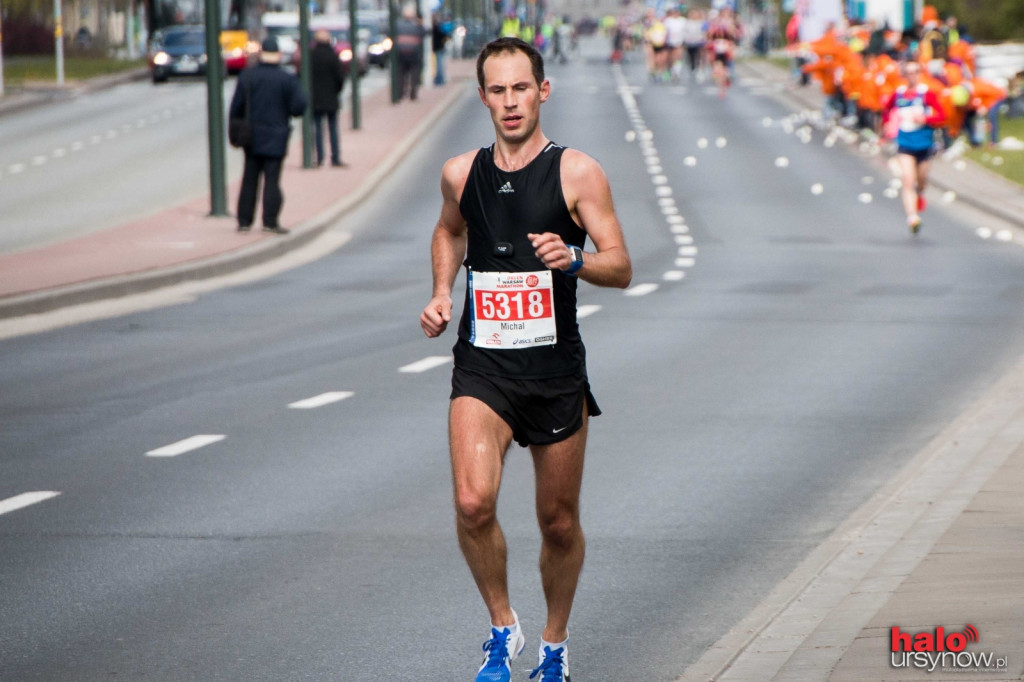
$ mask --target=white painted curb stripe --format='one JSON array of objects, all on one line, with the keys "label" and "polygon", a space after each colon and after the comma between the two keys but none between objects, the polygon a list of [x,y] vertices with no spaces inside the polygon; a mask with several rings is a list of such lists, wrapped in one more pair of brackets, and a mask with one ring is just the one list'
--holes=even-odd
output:
[{"label": "white painted curb stripe", "polygon": [[452,357],[448,356],[431,356],[399,368],[398,372],[409,373],[420,373],[453,362]]},{"label": "white painted curb stripe", "polygon": [[291,403],[287,406],[292,409],[313,409],[344,400],[354,395],[354,392],[348,391],[337,391],[324,393],[316,396]]},{"label": "white painted curb stripe", "polygon": [[8,513],[52,498],[61,494],[60,492],[52,491],[37,491],[23,493],[7,499],[0,501],[0,515]]},{"label": "white painted curb stripe", "polygon": [[205,435],[201,434],[183,440],[148,452],[145,455],[152,457],[173,457],[198,449],[225,439],[226,435]]}]

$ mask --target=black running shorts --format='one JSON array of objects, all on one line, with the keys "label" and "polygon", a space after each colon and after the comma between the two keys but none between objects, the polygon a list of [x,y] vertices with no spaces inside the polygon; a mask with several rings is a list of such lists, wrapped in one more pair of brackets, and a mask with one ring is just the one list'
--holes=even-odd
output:
[{"label": "black running shorts", "polygon": [[899,145],[898,150],[897,149],[898,154],[913,156],[917,162],[920,163],[928,161],[935,155],[934,147],[930,147],[923,149],[909,149]]},{"label": "black running shorts", "polygon": [[460,397],[472,397],[484,402],[512,428],[514,440],[521,446],[551,444],[564,440],[583,427],[583,405],[586,400],[588,417],[602,414],[592,393],[586,375],[581,374],[545,379],[524,380],[480,373],[457,367],[453,369],[451,400]]}]

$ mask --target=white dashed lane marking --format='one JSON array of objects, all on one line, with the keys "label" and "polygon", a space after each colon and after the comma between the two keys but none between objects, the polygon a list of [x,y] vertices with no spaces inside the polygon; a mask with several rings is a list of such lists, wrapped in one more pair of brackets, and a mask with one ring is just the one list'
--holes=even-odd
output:
[{"label": "white dashed lane marking", "polygon": [[34,504],[48,500],[60,495],[60,492],[52,491],[36,491],[34,492],[26,492],[4,500],[0,500],[0,515],[15,511]]},{"label": "white dashed lane marking", "polygon": [[348,391],[337,391],[333,392],[327,392],[316,396],[291,403],[287,406],[292,409],[315,409],[337,402],[344,400],[354,395],[354,392]]},{"label": "white dashed lane marking", "polygon": [[404,373],[420,373],[452,362],[451,356],[431,356],[421,360],[411,363],[400,368],[398,371]]},{"label": "white dashed lane marking", "polygon": [[225,439],[226,435],[200,434],[166,446],[149,451],[145,454],[150,457],[172,457],[187,453],[220,441]]},{"label": "white dashed lane marking", "polygon": [[597,312],[601,309],[601,305],[591,304],[587,304],[583,305],[579,305],[577,309],[577,318],[579,319],[587,317]]},{"label": "white dashed lane marking", "polygon": [[643,283],[630,287],[623,292],[627,296],[633,296],[633,297],[646,295],[656,291],[660,286],[656,283]]}]

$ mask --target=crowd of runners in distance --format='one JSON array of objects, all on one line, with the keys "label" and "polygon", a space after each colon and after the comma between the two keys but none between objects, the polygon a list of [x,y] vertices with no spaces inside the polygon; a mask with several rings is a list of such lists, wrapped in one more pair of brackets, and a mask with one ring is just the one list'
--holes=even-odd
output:
[{"label": "crowd of runners in distance", "polygon": [[920,64],[920,87],[932,93],[938,101],[942,115],[940,146],[948,148],[964,133],[971,146],[994,145],[998,142],[998,110],[1007,97],[1007,90],[998,84],[978,76],[973,41],[952,16],[941,22],[933,7],[925,6],[920,28],[902,33],[876,26],[871,22],[842,28],[830,27],[820,39],[810,43],[799,43],[796,38],[799,28],[795,21],[787,29],[787,39],[801,74],[817,79],[828,102],[826,114],[839,118],[846,124],[894,139],[899,127],[898,117],[891,116],[897,90],[908,83],[903,68],[910,63]]},{"label": "crowd of runners in distance", "polygon": [[822,37],[810,43],[799,43],[798,17],[791,21],[786,33],[802,84],[808,84],[808,76],[817,79],[826,98],[824,117],[860,131],[863,135],[893,141],[902,176],[902,200],[909,228],[915,235],[921,228],[921,213],[926,207],[924,196],[931,158],[935,153],[962,145],[962,135],[971,146],[995,146],[999,140],[999,111],[1007,96],[1006,88],[978,76],[975,52],[971,38],[952,16],[942,21],[933,6],[925,6],[918,28],[900,33],[870,22],[843,27],[829,26]]},{"label": "crowd of runners in distance", "polygon": [[622,16],[612,32],[613,48],[611,60],[620,63],[625,53],[642,46],[649,77],[653,82],[679,82],[685,70],[691,79],[703,82],[710,76],[718,84],[720,96],[724,96],[732,80],[732,66],[737,46],[744,35],[742,28],[732,9],[706,11],[693,7],[684,13],[679,6],[671,6],[662,13],[650,8],[640,17]]}]

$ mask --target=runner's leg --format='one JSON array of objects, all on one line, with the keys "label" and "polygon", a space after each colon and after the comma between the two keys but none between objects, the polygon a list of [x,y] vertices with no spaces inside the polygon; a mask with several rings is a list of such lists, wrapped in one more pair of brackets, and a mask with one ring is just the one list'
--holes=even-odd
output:
[{"label": "runner's leg", "polygon": [[449,420],[451,456],[458,542],[490,615],[491,623],[498,626],[513,625],[515,621],[509,602],[507,582],[507,547],[495,513],[504,457],[512,438],[512,431],[506,422],[484,403],[476,398],[461,396],[451,402]]},{"label": "runner's leg", "polygon": [[917,160],[912,156],[908,154],[898,154],[897,157],[901,170],[902,176],[902,190],[901,195],[903,207],[906,215],[908,219],[917,215],[917,194],[916,187],[918,180],[918,167]]},{"label": "runner's leg", "polygon": [[537,515],[542,537],[540,569],[548,612],[547,621],[541,638],[548,642],[561,642],[567,639],[567,626],[585,554],[585,540],[580,522],[579,501],[587,433],[587,417],[585,411],[583,427],[566,440],[554,444],[531,446],[535,469]]}]

